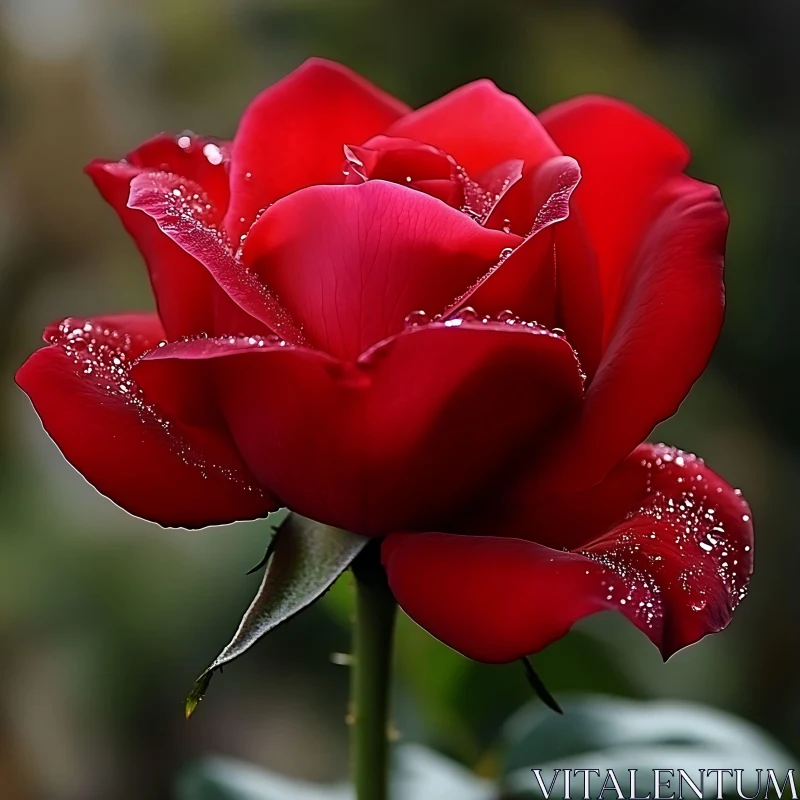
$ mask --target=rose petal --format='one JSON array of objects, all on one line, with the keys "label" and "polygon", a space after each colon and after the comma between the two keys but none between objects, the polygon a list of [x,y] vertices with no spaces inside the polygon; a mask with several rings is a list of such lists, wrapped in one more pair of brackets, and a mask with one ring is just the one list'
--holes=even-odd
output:
[{"label": "rose petal", "polygon": [[553,229],[555,244],[557,312],[558,325],[566,331],[568,337],[581,355],[581,362],[590,381],[594,376],[602,353],[603,345],[603,304],[597,260],[578,208],[572,204],[569,217]]},{"label": "rose petal", "polygon": [[[663,202],[662,191],[665,184],[683,172],[689,162],[689,152],[685,144],[669,130],[631,105],[609,97],[584,96],[556,105],[540,114],[540,119],[560,148],[580,162],[584,178],[573,199],[575,214],[558,230],[559,292],[562,323],[581,354],[587,372],[591,377],[614,328],[625,296],[632,261]],[[598,313],[596,303],[599,288],[603,301],[604,312]]]},{"label": "rose petal", "polygon": [[372,138],[362,146],[345,146],[345,184],[360,184],[368,180],[387,180],[429,194],[460,210],[464,204],[464,185],[456,164],[449,155],[437,148],[408,139],[388,137],[381,135]]},{"label": "rose petal", "polygon": [[301,188],[320,183],[341,183],[342,149],[345,144],[359,144],[382,131],[409,110],[405,105],[341,65],[320,59],[309,59],[300,67],[259,95],[244,113],[234,141],[231,168],[231,203],[225,227],[234,242],[248,230],[258,212],[280,198]]},{"label": "rose petal", "polygon": [[[477,292],[470,301],[475,308],[487,309],[502,305],[504,298],[517,298],[511,307],[525,319],[536,319],[549,326],[561,327],[580,355],[582,366],[589,377],[593,376],[599,359],[602,329],[602,303],[595,259],[581,222],[573,219],[578,212],[572,207],[571,198],[581,179],[580,166],[572,157],[556,156],[545,161],[535,171],[526,173],[523,189],[527,198],[524,214],[527,224],[525,242]],[[502,217],[504,229],[517,229],[521,220],[502,200],[487,223],[488,227],[498,227]]]},{"label": "rose petal", "polygon": [[486,226],[517,232],[527,237],[555,222],[560,222],[569,216],[570,199],[581,178],[580,166],[572,157],[557,154],[541,162],[535,167],[528,167],[519,178],[513,192],[506,192],[500,195],[486,222]]},{"label": "rose petal", "polygon": [[468,214],[483,226],[507,192],[522,176],[523,162],[519,159],[512,159],[493,166],[474,179],[449,155],[439,148],[410,139],[378,135],[361,146],[346,146],[345,184],[360,184],[367,180],[386,180],[431,194]]},{"label": "rose petal", "polygon": [[480,80],[461,87],[400,119],[389,128],[388,135],[413,138],[439,147],[451,155],[473,178],[511,159],[518,159],[524,162],[522,178],[507,187],[494,212],[492,227],[505,228],[522,236],[530,231],[537,208],[533,206],[530,190],[530,178],[539,166],[548,159],[560,155],[560,151],[535,115],[515,97],[502,91],[490,80]]},{"label": "rose petal", "polygon": [[530,235],[498,265],[487,272],[444,313],[448,316],[462,306],[472,306],[479,314],[496,315],[507,309],[526,321],[536,321],[546,326],[556,325],[556,263],[554,247],[554,233],[556,225],[568,217],[570,196],[580,180],[581,175],[579,165],[572,158],[560,156],[547,161],[538,168],[532,185],[533,203],[537,209]]},{"label": "rose petal", "polygon": [[561,154],[535,115],[515,97],[500,90],[492,81],[484,79],[463,86],[423,107],[404,116],[389,127],[386,133],[390,136],[410,138],[433,145],[447,152],[472,175],[477,175],[508,159],[522,159],[527,169],[534,170],[543,160]]},{"label": "rose petal", "polygon": [[159,171],[172,172],[200,184],[209,196],[218,219],[223,220],[228,207],[230,196],[228,173],[231,143],[208,137],[201,137],[191,133],[184,133],[179,135],[162,134],[144,143],[126,157],[125,161],[145,171]]},{"label": "rose petal", "polygon": [[138,355],[163,339],[163,330],[155,314],[110,317],[89,321],[69,319],[47,330],[51,345],[34,353],[17,373],[16,381],[30,398],[44,426],[66,458],[96,488],[130,513],[169,527],[194,528],[263,516],[277,505],[257,486],[236,452],[224,427],[199,427],[165,416],[129,375],[130,364]]},{"label": "rose petal", "polygon": [[454,208],[461,209],[463,205],[464,190],[460,182],[449,179],[414,180],[409,186],[412,188],[436,198]]},{"label": "rose petal", "polygon": [[409,139],[388,137],[381,135],[372,138],[360,146],[353,144],[345,147],[345,153],[350,161],[363,175],[363,179],[384,180],[405,185],[423,179],[449,179],[454,176],[455,164],[448,154],[438,148]]},{"label": "rose petal", "polygon": [[375,343],[402,330],[406,316],[421,309],[432,316],[442,311],[496,264],[504,249],[519,244],[519,237],[482,228],[466,216],[428,196],[393,183],[370,181],[359,186],[317,186],[297,192],[275,204],[261,217],[245,239],[243,262],[275,291],[312,344],[342,358],[354,358]]},{"label": "rose petal", "polygon": [[522,159],[510,159],[496,165],[489,169],[484,171],[474,179],[468,176],[465,170],[461,169],[460,175],[464,188],[464,205],[462,209],[482,225],[502,229],[506,232],[510,232],[510,226],[505,224],[495,225],[488,224],[490,219],[509,191],[522,179],[523,163]]},{"label": "rose petal", "polygon": [[[752,525],[748,506],[735,491],[694,457],[662,446],[646,445],[631,457],[623,476],[611,474],[613,498],[633,500],[630,507],[614,509],[615,520],[601,491],[569,497],[556,524],[571,520],[578,527],[584,522],[597,538],[569,552],[522,539],[436,533],[391,535],[383,544],[383,558],[392,591],[403,609],[420,625],[454,649],[480,661],[503,663],[534,653],[566,634],[575,621],[602,610],[619,610],[650,638],[666,658],[679,649],[726,627],[745,591],[752,568]],[[552,539],[543,517],[519,521],[518,537]],[[601,500],[600,516],[610,526],[603,534],[597,531],[591,500]]]},{"label": "rose petal", "polygon": [[550,488],[595,484],[661,421],[673,414],[707,364],[720,330],[724,308],[723,259],[728,218],[717,189],[684,176],[677,178],[663,189],[663,210],[654,221],[638,252],[624,288],[618,319],[593,380],[589,386],[580,420],[539,464],[542,482]]},{"label": "rose petal", "polygon": [[597,257],[606,312],[605,342],[616,324],[616,313],[625,295],[624,283],[635,255],[661,206],[657,197],[666,183],[683,172],[688,165],[690,154],[685,144],[668,129],[629,104],[612,98],[592,95],[574,99],[554,106],[538,115],[541,121],[563,152],[576,158],[581,166],[583,180],[573,199],[578,208]]},{"label": "rose petal", "polygon": [[224,143],[185,134],[179,137],[162,135],[142,145],[120,162],[94,160],[85,169],[104,198],[118,214],[125,228],[135,241],[147,265],[159,313],[167,335],[172,338],[208,331],[212,323],[215,288],[213,281],[193,257],[169,240],[147,216],[127,206],[131,181],[137,176],[155,170],[166,170],[201,185],[211,199],[219,222],[223,218],[228,201],[227,173],[225,166],[227,147]]},{"label": "rose petal", "polygon": [[177,343],[150,353],[133,371],[144,386],[150,386],[159,370],[193,369],[203,360],[215,373],[226,418],[239,450],[259,480],[299,514],[362,534],[382,535],[391,530],[421,529],[461,509],[465,498],[521,449],[533,442],[579,402],[582,384],[571,346],[558,336],[524,327],[451,321],[415,327],[373,347],[353,364],[342,363],[324,353],[303,348],[200,342]]},{"label": "rose petal", "polygon": [[156,223],[161,234],[176,244],[182,251],[205,267],[224,294],[254,321],[248,325],[241,314],[235,314],[228,303],[218,302],[213,306],[214,318],[210,327],[195,332],[227,333],[244,332],[262,333],[256,321],[287,341],[298,343],[303,341],[303,335],[272,290],[238,261],[224,232],[220,231],[208,209],[209,204],[200,186],[173,174],[152,172],[138,175],[131,181],[129,207],[143,212]]}]

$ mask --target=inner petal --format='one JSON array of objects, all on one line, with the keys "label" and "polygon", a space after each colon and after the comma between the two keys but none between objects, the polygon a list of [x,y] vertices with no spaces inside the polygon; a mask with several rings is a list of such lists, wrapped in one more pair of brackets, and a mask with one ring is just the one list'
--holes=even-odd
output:
[{"label": "inner petal", "polygon": [[[522,159],[511,159],[493,166],[474,177],[450,155],[440,148],[412,139],[382,135],[374,137],[361,146],[345,145],[344,183],[359,184],[369,180],[384,180],[406,186],[437,197],[453,207],[459,209],[480,224],[484,226],[507,192],[522,177],[523,163]],[[507,226],[505,232],[509,232],[511,227]]]},{"label": "inner petal", "polygon": [[360,146],[344,146],[345,161],[343,172],[345,184],[360,184],[370,180],[383,180],[402,185],[435,197],[455,208],[462,209],[464,205],[464,183],[455,161],[446,153],[438,148],[410,139],[397,137],[377,136]]},{"label": "inner petal", "polygon": [[312,344],[342,358],[353,359],[375,343],[402,331],[407,315],[421,309],[433,316],[442,312],[496,264],[502,255],[520,244],[520,237],[483,228],[465,215],[430,197],[406,187],[382,181],[370,181],[360,186],[320,186],[302,190],[276,203],[258,220],[244,242],[243,263],[275,292]]},{"label": "inner petal", "polygon": [[[471,215],[482,225],[486,224],[508,191],[521,179],[524,162],[519,159],[512,159],[496,165],[480,174],[476,180],[472,180],[462,167],[459,174],[464,187],[464,203],[462,210]],[[510,220],[503,220],[502,229],[507,233],[511,231]]]}]

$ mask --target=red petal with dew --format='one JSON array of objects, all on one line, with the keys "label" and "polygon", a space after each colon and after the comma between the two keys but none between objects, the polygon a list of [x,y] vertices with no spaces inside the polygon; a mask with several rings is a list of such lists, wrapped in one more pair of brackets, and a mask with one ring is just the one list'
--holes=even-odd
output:
[{"label": "red petal with dew", "polygon": [[[383,544],[383,558],[392,591],[403,609],[421,626],[456,650],[476,660],[495,663],[508,662],[536,652],[565,635],[576,621],[602,610],[619,610],[658,646],[664,657],[726,626],[746,590],[753,563],[753,533],[749,507],[737,492],[693,456],[664,446],[642,445],[607,480],[608,486],[570,496],[547,511],[531,506],[532,514],[520,513],[509,530],[515,537],[435,533],[391,535]],[[547,546],[540,541],[572,545],[570,551]]]},{"label": "red petal with dew", "polygon": [[277,507],[274,500],[257,485],[238,454],[224,426],[201,425],[165,415],[153,398],[141,389],[129,373],[134,360],[163,339],[164,332],[155,314],[108,317],[89,321],[69,319],[47,330],[50,346],[35,352],[17,372],[16,382],[28,394],[46,429],[66,458],[96,488],[130,513],[169,527],[195,528],[260,517]]}]

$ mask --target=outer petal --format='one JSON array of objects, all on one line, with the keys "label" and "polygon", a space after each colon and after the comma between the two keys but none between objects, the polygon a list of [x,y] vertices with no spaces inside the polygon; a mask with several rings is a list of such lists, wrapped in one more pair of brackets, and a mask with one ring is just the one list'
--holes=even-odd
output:
[{"label": "outer petal", "polygon": [[[157,227],[160,234],[207,271],[216,283],[215,292],[223,298],[216,297],[212,309],[212,323],[201,331],[227,334],[242,333],[262,333],[264,329],[275,332],[287,341],[298,344],[304,340],[302,333],[270,287],[245,268],[233,251],[227,237],[215,221],[213,208],[200,186],[169,173],[151,172],[137,176],[131,183],[129,206],[147,215]],[[234,303],[241,312],[230,308]]]},{"label": "outer petal", "polygon": [[153,171],[167,171],[202,186],[202,192],[209,197],[217,221],[221,221],[228,203],[228,190],[226,166],[227,152],[225,144],[186,135],[175,137],[164,134],[142,145],[120,162],[95,160],[85,168],[104,198],[115,210],[146,261],[158,308],[167,336],[175,338],[211,330],[215,289],[214,282],[196,259],[169,240],[145,214],[128,207],[129,186],[134,177]]},{"label": "outer petal", "polygon": [[[694,457],[665,447],[643,446],[619,472],[610,476],[610,500],[598,486],[597,493],[571,496],[553,521],[558,525],[570,519],[577,528],[584,522],[587,533],[597,527],[589,500],[596,498],[601,504],[598,516],[610,525],[606,532],[571,551],[552,549],[530,540],[484,536],[462,536],[438,533],[390,535],[383,546],[383,558],[391,587],[404,611],[435,636],[466,655],[480,661],[506,662],[540,650],[564,635],[577,620],[602,610],[620,610],[659,647],[664,657],[727,625],[744,592],[752,569],[752,527],[749,508],[738,494]],[[520,537],[549,538],[542,515],[528,520],[518,519]],[[620,505],[611,513],[613,504],[625,500],[633,501],[625,513]]]},{"label": "outer petal", "polygon": [[620,303],[625,298],[625,283],[628,278],[633,260],[661,205],[658,196],[665,184],[682,173],[689,163],[690,153],[685,144],[668,129],[629,104],[612,98],[597,96],[584,96],[556,105],[540,114],[541,121],[563,152],[576,158],[581,166],[583,180],[573,199],[579,210],[598,260],[605,308],[606,341],[615,326]]},{"label": "outer petal", "polygon": [[319,59],[310,59],[285,78],[267,89],[253,101],[244,114],[234,141],[231,169],[232,200],[226,220],[226,229],[235,242],[250,227],[258,212],[280,198],[301,188],[320,183],[342,183],[343,145],[359,144],[382,131],[409,110],[405,105],[341,65]]},{"label": "outer petal", "polygon": [[456,210],[423,193],[385,181],[369,181],[359,186],[313,186],[281,200],[266,212],[253,227],[245,242],[243,261],[271,287],[303,329],[310,342],[339,357],[353,359],[376,342],[402,331],[405,318],[413,311],[423,310],[432,316],[443,311],[498,262],[504,250],[520,243],[519,237],[484,228]]},{"label": "outer petal", "polygon": [[145,170],[168,171],[198,183],[213,203],[213,211],[217,220],[222,220],[228,207],[230,196],[228,172],[230,156],[230,142],[220,140],[188,133],[184,133],[176,136],[163,134],[144,143],[124,159],[134,166]]},{"label": "outer petal", "polygon": [[[683,172],[689,161],[688,147],[668,129],[627,103],[608,97],[584,96],[556,105],[540,114],[539,118],[561,149],[579,161],[584,178],[573,198],[573,215],[557,232],[558,286],[561,323],[579,351],[588,374],[593,375],[602,353],[617,323],[621,304],[625,299],[634,257],[663,203],[664,185]],[[602,312],[597,305],[598,295],[602,296]]]},{"label": "outer petal", "polygon": [[353,364],[342,363],[319,351],[232,341],[176,343],[151,352],[133,372],[146,388],[158,383],[161,370],[196,370],[199,362],[215,370],[224,411],[238,448],[259,480],[300,514],[359,533],[381,535],[392,530],[424,529],[450,515],[496,470],[550,428],[581,399],[581,380],[570,344],[555,335],[519,326],[454,321],[416,327],[373,347]]},{"label": "outer petal", "polygon": [[655,425],[673,414],[706,365],[720,331],[724,309],[723,260],[728,219],[717,188],[680,176],[662,190],[663,209],[653,222],[637,254],[625,288],[618,318],[596,373],[587,391],[581,419],[538,466],[544,485],[555,489],[596,483],[635,446],[648,435]]},{"label": "outer petal", "polygon": [[164,415],[128,374],[132,360],[163,338],[163,331],[156,315],[129,315],[88,321],[68,319],[47,331],[51,345],[34,353],[17,373],[17,383],[29,395],[44,426],[69,462],[96,488],[131,513],[165,526],[194,528],[263,516],[277,505],[257,486],[237,453],[224,427],[198,427]]}]

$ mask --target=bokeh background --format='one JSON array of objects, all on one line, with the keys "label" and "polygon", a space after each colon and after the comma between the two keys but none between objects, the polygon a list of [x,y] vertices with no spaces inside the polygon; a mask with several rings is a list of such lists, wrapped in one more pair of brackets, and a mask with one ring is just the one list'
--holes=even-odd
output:
[{"label": "bokeh background", "polygon": [[[613,614],[592,618],[536,660],[553,692],[585,688],[632,697],[693,698],[763,724],[794,752],[800,752],[800,658],[797,521],[800,427],[797,409],[799,250],[796,193],[800,177],[799,4],[791,0],[598,0],[594,2],[363,0],[0,0],[0,797],[4,800],[166,800],[173,775],[187,762],[212,752],[231,755],[300,776],[329,780],[346,774],[346,668],[332,663],[330,654],[348,649],[346,583],[219,676],[190,724],[182,718],[182,700],[193,679],[227,641],[260,580],[244,573],[263,554],[267,525],[262,522],[192,533],[168,531],[130,517],[94,492],[61,458],[12,380],[13,371],[36,346],[45,323],[64,316],[151,307],[145,272],[134,247],[80,170],[92,156],[119,156],[154,132],[191,130],[229,137],[246,102],[313,53],[341,60],[412,104],[420,104],[470,79],[489,76],[535,109],[582,92],[604,92],[630,100],[680,133],[694,150],[691,174],[721,186],[732,217],[727,266],[729,306],[725,330],[712,364],[679,412],[655,436],[701,454],[751,499],[757,525],[757,571],[750,594],[727,633],[704,641],[664,665],[649,642]],[[531,695],[520,668],[470,664],[401,619],[397,694],[398,724],[405,738],[426,742],[489,775],[493,766],[492,743],[501,722]]]}]

